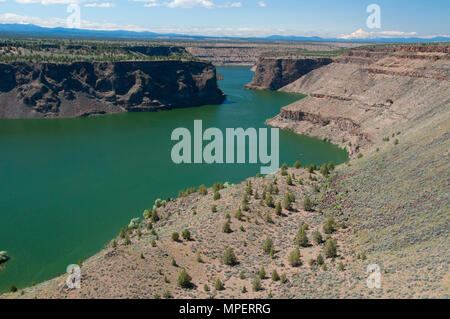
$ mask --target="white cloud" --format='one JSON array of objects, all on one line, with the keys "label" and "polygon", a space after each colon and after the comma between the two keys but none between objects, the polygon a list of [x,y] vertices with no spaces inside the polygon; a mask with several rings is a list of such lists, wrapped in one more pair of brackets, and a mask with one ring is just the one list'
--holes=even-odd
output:
[{"label": "white cloud", "polygon": [[104,8],[108,8],[115,7],[115,3],[107,2],[102,3],[98,3],[94,2],[95,3],[88,3],[84,4],[84,7],[93,7]]},{"label": "white cloud", "polygon": [[173,0],[167,4],[168,7],[173,8],[178,8],[176,7],[185,8],[190,8],[198,6],[203,7],[210,8],[214,7],[214,3],[212,1],[206,0]]},{"label": "white cloud", "polygon": [[243,6],[242,2],[227,2],[223,4],[217,4],[211,0],[172,0],[168,1],[156,0],[130,0],[128,1],[141,2],[145,2],[144,7],[154,7],[163,6],[171,8],[191,8],[195,7],[212,8],[237,8]]},{"label": "white cloud", "polygon": [[359,29],[349,34],[343,34],[338,37],[338,38],[347,40],[350,39],[366,39],[383,38],[404,37],[408,37],[415,36],[418,34],[415,32],[411,32],[393,31],[395,30],[389,31],[364,31],[363,29]]},{"label": "white cloud", "polygon": [[266,7],[267,6],[266,2],[262,1],[259,1],[258,4],[259,7]]},{"label": "white cloud", "polygon": [[17,3],[24,4],[40,4],[44,5],[59,4],[68,4],[75,3],[92,2],[96,0],[13,0]]}]

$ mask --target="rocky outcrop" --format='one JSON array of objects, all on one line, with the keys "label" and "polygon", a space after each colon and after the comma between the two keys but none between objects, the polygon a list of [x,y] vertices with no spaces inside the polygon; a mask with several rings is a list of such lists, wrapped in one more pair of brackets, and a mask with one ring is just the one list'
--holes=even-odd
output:
[{"label": "rocky outcrop", "polygon": [[88,62],[58,63],[39,62],[37,63],[15,62],[8,64],[0,63],[0,118],[30,118],[79,117],[110,113],[152,111],[163,109],[179,108],[222,103],[225,97],[224,93],[217,87],[216,70],[212,64],[192,61],[165,60],[161,61]]},{"label": "rocky outcrop", "polygon": [[272,90],[276,90],[293,82],[299,78],[315,69],[319,68],[332,62],[332,59],[328,58],[283,58],[261,57],[258,61],[254,77],[251,83],[247,84],[245,88],[249,89]]},{"label": "rocky outcrop", "polygon": [[307,74],[281,89],[282,91],[309,94],[306,98],[283,108],[278,116],[268,121],[268,124],[297,132],[329,139],[334,143],[346,148],[350,154],[355,154],[367,146],[399,131],[434,115],[438,110],[450,106],[450,61],[449,46],[396,46],[361,48],[350,50],[330,64]]}]

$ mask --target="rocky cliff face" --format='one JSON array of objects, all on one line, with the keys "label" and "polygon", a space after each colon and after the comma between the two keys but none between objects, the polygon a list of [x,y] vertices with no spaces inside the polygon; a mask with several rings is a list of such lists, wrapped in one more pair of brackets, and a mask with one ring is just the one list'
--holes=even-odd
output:
[{"label": "rocky cliff face", "polygon": [[262,57],[258,60],[253,81],[245,86],[247,89],[276,90],[293,82],[302,76],[320,67],[328,64],[332,62],[332,59],[328,58],[284,58]]},{"label": "rocky cliff face", "polygon": [[439,110],[450,105],[450,46],[395,46],[352,49],[330,64],[305,75],[280,90],[309,94],[306,98],[283,108],[278,116],[267,123],[297,132],[320,137],[326,137],[336,144],[346,147],[351,154],[356,154],[363,148],[433,115]]},{"label": "rocky cliff face", "polygon": [[165,61],[97,62],[53,63],[42,62],[38,63],[16,62],[8,64],[0,63],[0,118],[31,118],[80,117],[101,114],[125,112],[153,111],[163,109],[177,108],[222,103],[225,97],[224,93],[217,87],[216,72],[215,67],[211,64],[201,62],[169,60]]}]

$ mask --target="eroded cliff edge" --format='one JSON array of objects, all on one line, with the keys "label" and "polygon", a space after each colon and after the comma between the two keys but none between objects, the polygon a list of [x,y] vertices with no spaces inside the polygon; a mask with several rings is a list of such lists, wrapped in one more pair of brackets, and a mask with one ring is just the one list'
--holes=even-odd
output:
[{"label": "eroded cliff edge", "polygon": [[59,118],[80,117],[101,114],[148,111],[196,106],[211,104],[220,104],[225,98],[224,93],[218,88],[215,67],[207,62],[168,60],[161,61],[86,62],[61,63],[39,62],[22,62],[0,63],[0,118]]},{"label": "eroded cliff edge", "polygon": [[312,71],[281,89],[281,91],[309,94],[306,98],[282,108],[280,114],[266,123],[299,133],[330,139],[333,143],[346,147],[351,154],[356,154],[362,149],[395,133],[433,116],[450,105],[450,45],[408,46],[398,46],[360,48],[351,50],[335,59],[333,63]]},{"label": "eroded cliff edge", "polygon": [[329,58],[294,58],[290,57],[284,58],[280,58],[264,55],[258,60],[256,67],[255,74],[252,82],[246,85],[245,88],[249,89],[270,90],[277,90],[293,82],[299,78],[315,69],[319,68],[332,62],[333,60]]}]

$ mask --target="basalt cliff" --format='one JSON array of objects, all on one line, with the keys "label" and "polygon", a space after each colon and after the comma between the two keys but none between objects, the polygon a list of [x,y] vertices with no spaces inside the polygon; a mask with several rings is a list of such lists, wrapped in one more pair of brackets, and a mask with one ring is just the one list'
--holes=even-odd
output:
[{"label": "basalt cliff", "polygon": [[293,82],[302,76],[320,67],[328,64],[332,62],[332,59],[328,58],[279,58],[268,56],[262,56],[257,63],[254,77],[251,83],[248,84],[244,87],[248,89],[273,90],[277,90]]},{"label": "basalt cliff", "polygon": [[450,45],[411,46],[402,46],[370,47],[353,49],[334,59],[334,62],[305,74],[292,83],[282,88],[281,91],[303,93],[308,95],[306,98],[283,108],[278,116],[268,121],[268,124],[301,133],[328,139],[334,143],[346,147],[351,154],[357,154],[360,150],[377,141],[385,140],[397,130],[411,126],[432,116],[450,106]]},{"label": "basalt cliff", "polygon": [[194,61],[163,60],[161,61],[81,62],[64,63],[42,62],[22,62],[0,63],[0,118],[59,118],[82,117],[94,115],[114,113],[150,111],[221,103],[225,98],[224,93],[218,88],[215,68],[212,64]]}]

